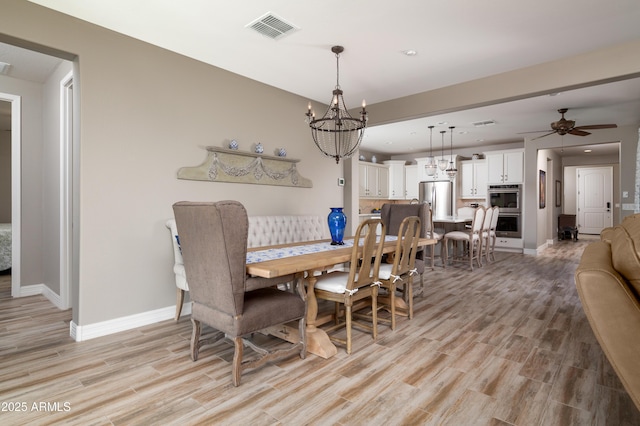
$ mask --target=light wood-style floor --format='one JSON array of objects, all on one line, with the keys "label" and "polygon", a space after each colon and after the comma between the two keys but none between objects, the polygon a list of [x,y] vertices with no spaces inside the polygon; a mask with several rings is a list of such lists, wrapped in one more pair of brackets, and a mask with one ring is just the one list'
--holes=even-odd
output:
[{"label": "light wood-style floor", "polygon": [[[350,357],[339,347],[338,355],[327,361],[311,354],[304,361],[297,357],[244,374],[240,388],[232,387],[230,367],[233,346],[224,342],[203,349],[196,364],[189,359],[190,318],[186,317],[80,343],[73,342],[69,336],[70,313],[57,310],[41,295],[11,300],[8,276],[0,276],[0,411],[0,424],[95,424],[366,425],[639,425],[640,415],[605,358],[586,321],[573,282],[573,274],[586,241],[557,243],[538,257],[499,253],[497,262],[471,272],[461,266],[426,273],[427,287],[424,295],[416,299],[414,320],[401,319],[395,332],[381,325],[378,341],[373,342],[370,335],[355,331],[354,352]],[[15,403],[25,403],[26,412],[5,412]]]}]

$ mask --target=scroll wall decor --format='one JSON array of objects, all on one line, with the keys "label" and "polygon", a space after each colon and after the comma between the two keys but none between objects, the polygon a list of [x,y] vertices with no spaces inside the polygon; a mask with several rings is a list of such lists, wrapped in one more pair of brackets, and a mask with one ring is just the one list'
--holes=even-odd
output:
[{"label": "scroll wall decor", "polygon": [[209,146],[207,150],[207,157],[201,165],[194,167],[181,167],[178,172],[178,179],[255,184],[312,188],[312,181],[303,177],[298,173],[296,165],[300,160],[283,157],[259,154]]}]

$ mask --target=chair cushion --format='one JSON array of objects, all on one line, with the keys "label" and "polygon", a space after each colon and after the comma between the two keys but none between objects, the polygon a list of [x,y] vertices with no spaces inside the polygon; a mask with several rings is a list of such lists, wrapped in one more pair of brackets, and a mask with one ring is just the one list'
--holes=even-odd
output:
[{"label": "chair cushion", "polygon": [[345,293],[349,273],[345,272],[332,272],[323,275],[319,277],[315,285],[315,289],[317,289],[339,294]]},{"label": "chair cushion", "polygon": [[393,267],[393,265],[388,263],[382,263],[379,268],[379,279],[387,280],[390,279]]},{"label": "chair cushion", "polygon": [[[468,232],[458,231],[453,231],[445,234],[445,238],[447,239],[454,240],[460,240],[467,241],[470,239],[470,235]],[[479,238],[478,234],[473,234],[473,239],[475,240]]]},{"label": "chair cushion", "polygon": [[261,330],[270,326],[284,323],[304,317],[306,310],[305,302],[296,294],[271,288],[264,288],[245,293],[243,311],[241,317],[235,317],[219,310],[194,301],[192,307],[192,318],[198,320],[234,337],[244,335]]}]

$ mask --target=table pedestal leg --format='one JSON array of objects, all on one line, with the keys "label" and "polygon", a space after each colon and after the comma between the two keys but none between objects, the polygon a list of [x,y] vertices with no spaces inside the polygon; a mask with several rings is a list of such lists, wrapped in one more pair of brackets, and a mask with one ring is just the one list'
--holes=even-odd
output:
[{"label": "table pedestal leg", "polygon": [[308,271],[307,278],[307,324],[306,328],[307,350],[309,352],[327,359],[337,354],[337,348],[330,340],[326,332],[316,327],[316,321],[318,310],[318,305],[314,289],[316,281],[312,271]]}]

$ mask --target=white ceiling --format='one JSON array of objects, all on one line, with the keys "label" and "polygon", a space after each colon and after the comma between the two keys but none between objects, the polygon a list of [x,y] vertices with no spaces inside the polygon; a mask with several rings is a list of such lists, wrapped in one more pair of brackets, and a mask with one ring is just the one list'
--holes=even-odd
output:
[{"label": "white ceiling", "polygon": [[[328,103],[336,81],[335,56],[329,51],[332,45],[341,44],[346,48],[340,59],[340,82],[348,106],[357,107],[363,98],[370,104],[418,93],[587,52],[640,38],[640,2],[636,0],[540,0],[532,1],[494,0],[482,2],[475,0],[453,0],[443,1],[407,0],[391,4],[384,0],[326,0],[320,3],[299,2],[283,0],[246,0],[235,2],[200,0],[109,0],[30,0],[45,6],[322,103]],[[570,107],[567,118],[576,120],[578,125],[615,123],[619,126],[640,124],[640,82],[632,80],[563,93],[554,97],[545,96],[401,123],[370,127],[362,148],[378,152],[401,153],[423,151],[428,145],[428,125],[446,121],[467,134],[454,133],[454,148],[524,140],[520,132],[547,129],[550,122],[558,120],[557,108]],[[269,11],[298,27],[295,31],[275,41],[245,27]],[[496,121],[497,125],[477,128],[469,123],[489,119]],[[417,56],[405,56],[402,51],[416,49]]]}]

